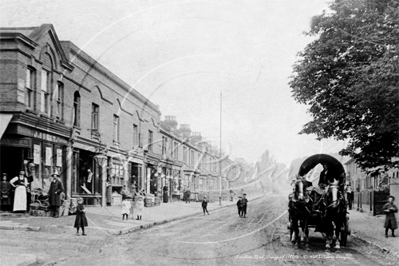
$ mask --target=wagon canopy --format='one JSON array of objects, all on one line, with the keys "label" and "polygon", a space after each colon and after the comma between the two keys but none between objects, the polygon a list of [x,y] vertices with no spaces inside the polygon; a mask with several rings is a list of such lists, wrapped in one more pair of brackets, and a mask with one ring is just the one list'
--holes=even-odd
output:
[{"label": "wagon canopy", "polygon": [[336,176],[340,176],[341,174],[345,174],[345,171],[343,166],[337,159],[330,155],[324,154],[315,154],[315,155],[308,157],[301,165],[299,169],[298,174],[299,176],[303,176],[305,175],[318,164],[324,164],[328,165],[329,170],[333,172]]}]

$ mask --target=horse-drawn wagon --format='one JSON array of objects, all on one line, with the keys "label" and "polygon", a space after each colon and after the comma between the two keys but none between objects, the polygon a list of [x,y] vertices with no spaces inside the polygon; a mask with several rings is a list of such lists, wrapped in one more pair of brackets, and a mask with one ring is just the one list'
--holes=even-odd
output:
[{"label": "horse-drawn wagon", "polygon": [[[325,154],[316,154],[306,159],[299,168],[297,179],[294,183],[294,188],[289,200],[289,222],[288,227],[290,231],[291,240],[296,247],[300,246],[302,241],[309,250],[309,228],[315,228],[315,232],[320,232],[326,239],[326,250],[330,249],[332,243],[337,251],[340,250],[340,245],[345,246],[347,242],[347,237],[350,233],[349,226],[349,218],[347,215],[347,203],[345,199],[345,172],[344,168],[340,162],[332,156]],[[320,187],[306,180],[306,175],[318,164],[323,165],[324,169],[321,175],[328,176],[325,188],[319,181]]]}]

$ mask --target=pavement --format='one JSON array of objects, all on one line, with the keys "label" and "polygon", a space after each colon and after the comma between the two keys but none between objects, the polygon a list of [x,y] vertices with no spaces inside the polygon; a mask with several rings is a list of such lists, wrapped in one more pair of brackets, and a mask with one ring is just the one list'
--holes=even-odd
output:
[{"label": "pavement", "polygon": [[[89,235],[93,230],[110,235],[121,235],[131,233],[146,228],[203,214],[201,206],[201,202],[196,202],[186,203],[182,201],[174,201],[176,202],[161,203],[161,206],[147,207],[143,208],[142,215],[142,220],[131,219],[137,217],[129,217],[129,220],[122,220],[121,209],[120,205],[105,207],[85,207],[89,225],[86,231]],[[391,237],[389,231],[389,237],[385,238],[385,230],[383,227],[385,219],[384,215],[374,216],[365,212],[361,212],[354,210],[349,210],[348,212],[351,235],[348,239],[349,244],[351,237],[355,237],[368,244],[379,248],[382,252],[389,253],[399,258],[399,236],[395,237]],[[2,212],[0,215],[0,230],[13,230],[36,231],[57,233],[75,232],[74,225],[75,215],[63,216],[59,218],[43,217],[35,217],[27,215],[14,213],[6,213]],[[211,216],[217,210],[236,204],[236,198],[233,202],[227,201],[222,201],[221,206],[217,200],[216,202],[208,203],[208,209]],[[249,197],[249,202],[262,197],[260,196]]]}]

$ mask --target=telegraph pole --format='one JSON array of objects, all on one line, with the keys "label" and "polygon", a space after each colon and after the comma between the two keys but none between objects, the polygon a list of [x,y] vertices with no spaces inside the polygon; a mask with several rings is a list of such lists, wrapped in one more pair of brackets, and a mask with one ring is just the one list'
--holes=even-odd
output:
[{"label": "telegraph pole", "polygon": [[219,175],[220,173],[219,182],[220,193],[219,196],[219,205],[221,205],[222,195],[222,157],[222,91],[220,91],[220,141],[219,146],[220,144],[219,151]]}]

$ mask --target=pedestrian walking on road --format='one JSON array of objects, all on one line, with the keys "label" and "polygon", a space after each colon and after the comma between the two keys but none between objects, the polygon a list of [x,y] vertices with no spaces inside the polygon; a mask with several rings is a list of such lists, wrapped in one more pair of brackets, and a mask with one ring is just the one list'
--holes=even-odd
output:
[{"label": "pedestrian walking on road", "polygon": [[82,230],[82,236],[86,236],[84,228],[88,226],[87,217],[86,219],[85,212],[86,212],[84,209],[83,202],[83,198],[79,197],[77,201],[78,204],[76,210],[76,215],[74,227],[77,228],[77,234],[75,235],[79,236],[79,228],[83,229]]},{"label": "pedestrian walking on road", "polygon": [[242,212],[241,214],[242,210],[242,198],[240,195],[238,198],[237,205],[238,213],[239,217],[242,217]]},{"label": "pedestrian walking on road", "polygon": [[247,200],[246,195],[244,192],[242,200],[242,217],[245,218],[246,218],[247,208],[248,198]]},{"label": "pedestrian walking on road", "polygon": [[390,195],[389,197],[388,195],[388,203],[385,204],[382,209],[386,215],[386,218],[384,226],[385,228],[385,237],[388,238],[388,230],[391,229],[392,233],[392,237],[395,237],[394,230],[398,228],[397,225],[397,221],[395,215],[396,212],[398,212],[398,208],[397,207],[393,202],[395,200],[394,196]]},{"label": "pedestrian walking on road", "polygon": [[204,197],[202,202],[202,206],[204,215],[205,215],[205,211],[209,216],[209,213],[207,209],[207,207],[208,201],[206,197]]}]

